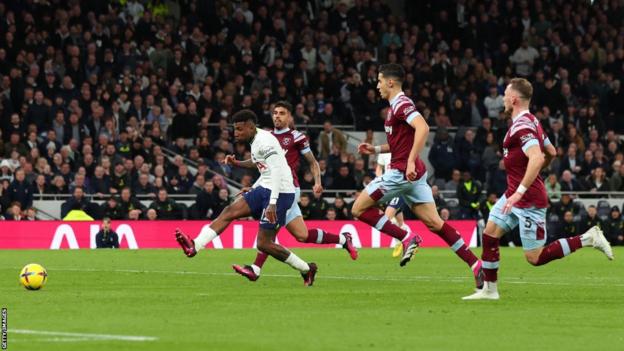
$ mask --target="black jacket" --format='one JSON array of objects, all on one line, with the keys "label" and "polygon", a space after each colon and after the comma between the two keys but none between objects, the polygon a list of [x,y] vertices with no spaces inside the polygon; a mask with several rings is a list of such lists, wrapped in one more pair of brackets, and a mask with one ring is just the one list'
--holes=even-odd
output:
[{"label": "black jacket", "polygon": [[119,248],[118,234],[111,230],[105,232],[102,228],[96,235],[96,248]]}]

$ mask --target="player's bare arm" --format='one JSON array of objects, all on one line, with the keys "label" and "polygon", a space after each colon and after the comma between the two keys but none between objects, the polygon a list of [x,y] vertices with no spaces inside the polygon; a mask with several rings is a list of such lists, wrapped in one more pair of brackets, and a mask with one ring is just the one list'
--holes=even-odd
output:
[{"label": "player's bare arm", "polygon": [[240,161],[236,160],[235,155],[227,155],[224,160],[224,164],[238,167],[247,168],[254,168],[256,167],[252,160],[250,159],[242,161]]},{"label": "player's bare arm", "polygon": [[308,162],[312,173],[314,178],[314,182],[313,191],[318,194],[322,193],[323,191],[322,183],[321,182],[320,167],[318,162],[311,151],[304,154],[304,156]]},{"label": "player's bare arm", "polygon": [[406,174],[407,179],[411,181],[416,180],[418,176],[415,170],[415,162],[424,146],[429,132],[429,127],[427,123],[422,116],[423,115],[419,115],[412,120],[410,124],[414,129],[414,139],[412,147],[408,159]]},{"label": "player's bare arm", "polygon": [[548,167],[553,159],[557,156],[557,151],[553,145],[549,144],[550,145],[545,146],[544,155],[544,162],[542,168],[543,169]]},{"label": "player's bare arm", "polygon": [[386,153],[390,152],[390,148],[388,144],[384,144],[375,146],[369,143],[362,143],[358,145],[358,152],[361,154],[368,155],[378,153],[376,154],[382,153]]},{"label": "player's bare arm", "polygon": [[527,168],[519,187],[513,195],[507,199],[504,209],[504,213],[509,213],[514,205],[521,199],[524,193],[533,183],[537,177],[545,161],[545,157],[538,145],[535,145],[528,148],[525,153],[528,159]]}]

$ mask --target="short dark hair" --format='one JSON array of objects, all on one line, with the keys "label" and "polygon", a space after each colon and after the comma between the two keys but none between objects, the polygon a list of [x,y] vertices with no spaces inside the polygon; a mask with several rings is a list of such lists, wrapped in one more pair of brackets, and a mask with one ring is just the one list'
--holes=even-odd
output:
[{"label": "short dark hair", "polygon": [[251,121],[255,124],[257,124],[257,117],[255,113],[252,110],[248,109],[244,109],[235,113],[232,117],[232,122],[235,123]]},{"label": "short dark hair", "polygon": [[379,69],[379,73],[380,73],[386,78],[391,78],[395,79],[400,82],[402,82],[405,78],[405,71],[404,69],[401,65],[397,64],[392,63],[388,64],[380,65]]},{"label": "short dark hair", "polygon": [[288,101],[282,100],[275,102],[274,108],[281,107],[287,110],[288,112],[292,114],[293,110],[292,103],[291,105]]}]

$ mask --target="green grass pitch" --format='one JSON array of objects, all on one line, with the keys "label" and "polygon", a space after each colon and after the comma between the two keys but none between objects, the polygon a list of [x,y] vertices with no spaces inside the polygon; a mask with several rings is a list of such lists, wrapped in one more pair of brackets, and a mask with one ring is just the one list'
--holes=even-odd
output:
[{"label": "green grass pitch", "polygon": [[[624,350],[624,249],[615,250],[616,260],[611,263],[595,249],[584,249],[567,258],[536,269],[525,262],[520,249],[501,249],[500,301],[461,301],[461,297],[472,292],[473,283],[466,266],[447,249],[422,249],[406,267],[400,268],[388,249],[361,250],[359,261],[351,261],[343,250],[301,249],[296,251],[303,259],[319,263],[319,273],[314,287],[304,288],[297,272],[274,260],[269,260],[259,281],[252,283],[233,273],[230,264],[250,262],[255,254],[250,250],[208,250],[189,260],[179,250],[97,251],[0,251],[0,306],[8,310],[8,350],[377,350]],[[20,267],[31,262],[41,263],[49,272],[49,281],[42,291],[28,291],[17,284]]]}]

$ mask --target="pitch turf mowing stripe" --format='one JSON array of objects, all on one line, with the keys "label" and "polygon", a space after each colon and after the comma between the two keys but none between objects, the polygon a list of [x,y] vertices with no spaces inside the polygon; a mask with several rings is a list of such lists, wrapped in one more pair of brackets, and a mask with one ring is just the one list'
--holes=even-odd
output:
[{"label": "pitch turf mowing stripe", "polygon": [[[157,337],[145,336],[132,336],[124,335],[104,334],[82,333],[67,332],[47,331],[43,331],[24,329],[11,329],[7,332],[17,334],[41,335],[50,336],[56,336],[73,338],[73,340],[64,340],[67,341],[78,341],[78,339],[84,339],[85,341],[96,340],[130,341],[134,342],[155,341],[159,339]],[[60,339],[55,341],[61,341]]]},{"label": "pitch turf mowing stripe", "polygon": [[[415,275],[407,277],[367,276],[326,276],[320,275],[319,279],[358,281],[397,281],[395,282],[412,281],[444,282],[457,283],[464,283],[468,280],[472,280],[472,277],[459,277],[441,278],[434,276],[419,276]],[[238,277],[237,273],[213,272],[177,271],[149,270],[141,270],[119,269],[112,270],[90,269],[64,268],[53,268],[50,270],[60,271],[93,272],[137,273],[171,274],[184,275],[231,276]],[[595,280],[598,282],[568,282],[527,280],[523,278],[515,277],[505,277],[503,284],[536,285],[565,286],[607,286],[624,287],[624,284],[619,284],[607,283],[608,279],[603,278],[597,279],[593,279],[590,277],[583,278]],[[263,274],[264,277],[281,278],[289,278],[298,277],[297,275],[279,274]]]}]

